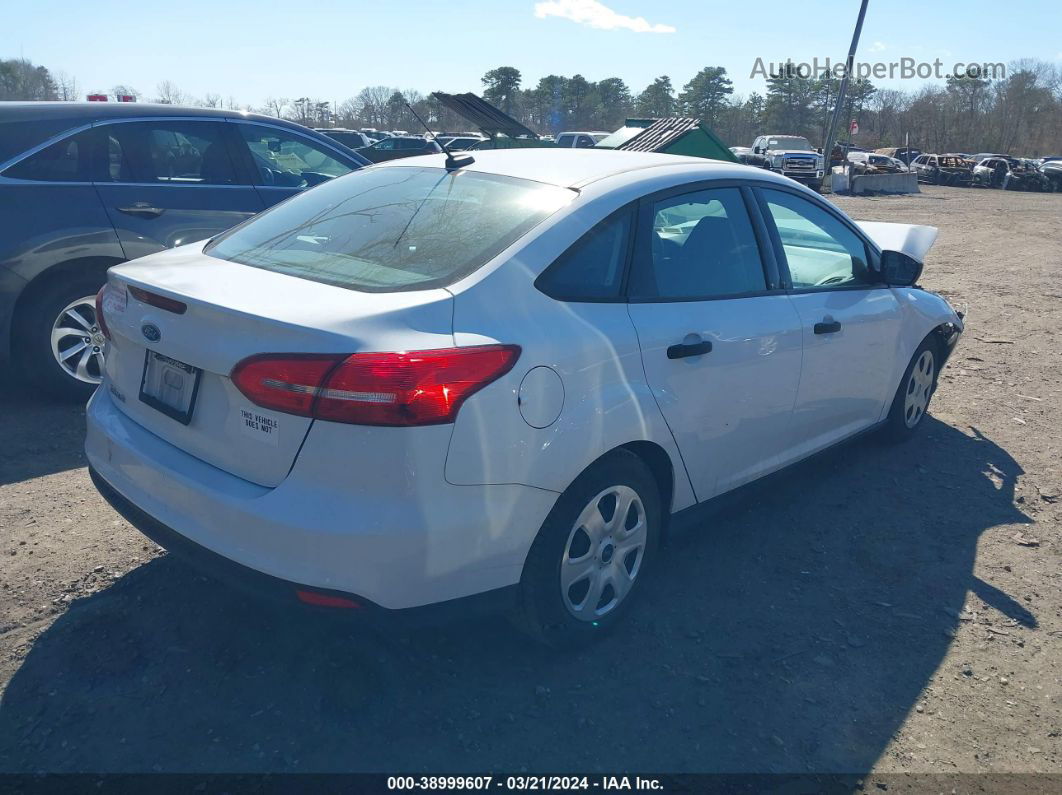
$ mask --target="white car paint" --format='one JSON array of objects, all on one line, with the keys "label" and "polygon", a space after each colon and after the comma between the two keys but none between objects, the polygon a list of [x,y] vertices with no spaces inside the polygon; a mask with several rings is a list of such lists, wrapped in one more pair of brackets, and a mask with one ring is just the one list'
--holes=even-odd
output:
[{"label": "white car paint", "polygon": [[[103,385],[89,402],[86,450],[91,467],[124,498],[195,543],[253,569],[296,583],[356,594],[386,608],[408,608],[470,595],[518,583],[529,547],[557,498],[580,473],[606,452],[631,443],[653,444],[671,462],[673,477],[670,511],[677,512],[782,467],[879,422],[915,349],[937,326],[962,323],[943,298],[916,288],[886,288],[669,303],[590,303],[557,301],[532,284],[550,263],[603,218],[641,196],[688,183],[730,180],[797,191],[820,204],[818,195],[764,169],[668,155],[593,151],[528,150],[477,152],[467,171],[497,174],[574,188],[578,195],[479,269],[446,288],[398,293],[360,293],[210,257],[196,243],[115,267],[108,273],[111,290],[134,285],[189,304],[180,316],[135,301],[106,317],[113,336]],[[242,410],[256,411],[228,377],[236,362],[252,354],[275,352],[341,353],[418,350],[514,343],[523,349],[514,369],[465,401],[453,424],[406,428],[351,425],[266,411],[265,426],[277,422],[279,438],[247,425]],[[204,370],[199,401],[190,424],[181,425],[137,400],[146,349],[142,325],[156,325],[162,340],[149,347]],[[902,225],[867,224],[871,241],[901,242],[907,253],[928,251],[928,233]],[[710,356],[670,361],[663,350],[694,333],[716,344]],[[373,168],[442,167],[442,155],[384,163]],[[817,337],[809,328],[828,315],[842,322],[843,334]]]}]

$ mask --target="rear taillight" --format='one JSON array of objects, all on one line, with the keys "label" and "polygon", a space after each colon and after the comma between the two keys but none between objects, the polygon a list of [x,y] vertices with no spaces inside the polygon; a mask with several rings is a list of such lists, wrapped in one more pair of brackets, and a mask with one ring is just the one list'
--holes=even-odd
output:
[{"label": "rear taillight", "polygon": [[512,345],[488,345],[398,353],[368,353],[339,356],[312,354],[269,354],[253,356],[238,363],[230,376],[238,389],[257,405],[290,413],[343,423],[383,426],[415,426],[453,422],[462,403],[470,396],[511,370],[520,354],[520,347]]},{"label": "rear taillight", "polygon": [[104,303],[104,295],[110,285],[105,283],[97,293],[95,299],[95,305],[96,323],[106,338],[110,341],[111,335],[107,326],[103,307]]}]

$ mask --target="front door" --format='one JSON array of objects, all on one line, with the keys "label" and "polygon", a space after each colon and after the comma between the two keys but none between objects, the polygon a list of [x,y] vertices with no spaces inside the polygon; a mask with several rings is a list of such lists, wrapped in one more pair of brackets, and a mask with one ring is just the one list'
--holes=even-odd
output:
[{"label": "front door", "polygon": [[638,334],[645,373],[650,387],[676,441],[697,496],[702,501],[783,466],[789,459],[788,450],[792,445],[789,425],[798,387],[801,364],[801,323],[787,294],[768,288],[768,275],[741,188],[723,186],[646,202],[639,216],[641,227],[629,285],[629,311]]},{"label": "front door", "polygon": [[761,188],[765,220],[776,229],[790,283],[790,299],[800,318],[803,337],[803,366],[793,425],[803,457],[872,425],[884,416],[896,386],[892,379],[901,325],[901,307],[893,291],[877,279],[868,265],[870,255],[864,240],[838,215],[814,200],[789,191]]},{"label": "front door", "polygon": [[132,259],[168,248],[209,238],[262,210],[264,205],[252,186],[238,176],[232,149],[225,135],[225,122],[215,121],[158,119],[143,121],[110,123],[97,128],[102,162],[97,169],[95,188],[105,208],[127,258]]}]

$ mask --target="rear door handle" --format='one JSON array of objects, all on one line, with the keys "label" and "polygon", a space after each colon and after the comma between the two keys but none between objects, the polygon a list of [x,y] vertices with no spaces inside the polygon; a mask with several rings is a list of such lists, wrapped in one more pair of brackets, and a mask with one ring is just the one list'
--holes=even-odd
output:
[{"label": "rear door handle", "polygon": [[164,208],[155,207],[144,203],[137,203],[132,206],[126,207],[121,207],[115,208],[120,212],[130,215],[148,217],[157,217],[164,213]]},{"label": "rear door handle", "polygon": [[814,333],[818,335],[823,334],[830,334],[839,332],[841,329],[841,323],[838,321],[825,321],[814,324]]},{"label": "rear door handle", "polygon": [[709,341],[702,341],[694,343],[670,345],[667,349],[667,356],[670,360],[702,355],[712,351],[712,343]]}]

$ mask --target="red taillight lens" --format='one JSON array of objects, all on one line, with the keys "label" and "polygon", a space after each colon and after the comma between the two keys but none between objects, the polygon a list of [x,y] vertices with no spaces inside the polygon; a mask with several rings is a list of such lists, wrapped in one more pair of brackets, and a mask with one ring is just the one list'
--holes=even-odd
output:
[{"label": "red taillight lens", "polygon": [[187,305],[183,302],[145,290],[141,288],[130,285],[128,285],[128,291],[135,299],[143,303],[177,314],[184,314],[187,309]]},{"label": "red taillight lens", "polygon": [[232,371],[231,377],[238,389],[256,405],[298,415],[312,416],[313,403],[321,385],[328,373],[347,357],[343,355],[301,355],[265,354],[250,357],[239,362]]},{"label": "red taillight lens", "polygon": [[453,422],[462,403],[470,396],[511,370],[520,354],[520,347],[511,345],[481,346],[398,353],[367,353],[348,356],[267,354],[252,357],[241,362],[233,370],[232,379],[241,392],[260,406],[337,422],[383,426],[416,426]]},{"label": "red taillight lens", "polygon": [[96,323],[106,338],[110,341],[111,337],[109,329],[106,323],[105,315],[103,309],[103,301],[105,292],[108,290],[109,285],[105,284],[97,293],[95,299],[95,303]]}]

